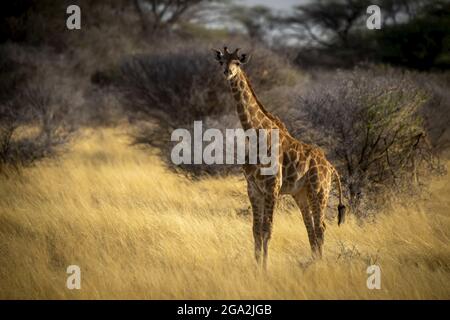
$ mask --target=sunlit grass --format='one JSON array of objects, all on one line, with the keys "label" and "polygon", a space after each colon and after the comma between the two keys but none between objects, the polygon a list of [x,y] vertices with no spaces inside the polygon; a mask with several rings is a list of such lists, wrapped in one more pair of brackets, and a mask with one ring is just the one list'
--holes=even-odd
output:
[{"label": "sunlit grass", "polygon": [[[59,159],[46,161],[24,171],[20,177],[12,175],[0,179],[0,298],[170,298],[215,299],[219,298],[330,299],[433,298],[450,299],[450,206],[448,177],[433,183],[431,197],[428,201],[412,199],[410,205],[380,214],[375,223],[358,224],[351,216],[344,225],[338,228],[336,221],[328,221],[323,260],[312,262],[305,228],[297,209],[281,205],[276,213],[268,272],[260,272],[254,263],[251,218],[239,214],[248,207],[244,178],[211,178],[193,182],[168,171],[156,155],[129,145],[126,136],[115,129],[84,133],[70,151]],[[81,290],[67,290],[66,285],[66,267],[72,263],[81,267]],[[366,268],[373,263],[380,265],[382,271],[381,290],[368,290]]]}]

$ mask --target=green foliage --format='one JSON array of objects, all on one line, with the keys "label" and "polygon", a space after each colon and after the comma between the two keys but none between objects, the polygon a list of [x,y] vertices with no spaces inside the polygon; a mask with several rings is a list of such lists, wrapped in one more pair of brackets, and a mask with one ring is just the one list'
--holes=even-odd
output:
[{"label": "green foliage", "polygon": [[403,24],[387,25],[382,30],[376,34],[377,51],[376,55],[381,61],[421,70],[427,70],[433,68],[446,69],[450,68],[450,3],[446,2],[433,2],[432,4],[423,9],[422,13],[410,21]]}]

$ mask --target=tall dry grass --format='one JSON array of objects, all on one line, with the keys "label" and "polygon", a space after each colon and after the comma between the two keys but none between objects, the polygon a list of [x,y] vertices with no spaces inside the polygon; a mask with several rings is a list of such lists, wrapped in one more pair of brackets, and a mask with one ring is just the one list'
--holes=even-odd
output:
[{"label": "tall dry grass", "polygon": [[[101,298],[162,298],[213,299],[217,298],[328,299],[344,298],[357,299],[415,299],[450,299],[450,206],[448,176],[432,184],[432,193],[428,200],[411,200],[410,204],[379,215],[376,221],[361,224],[351,218],[339,229],[334,220],[328,223],[323,259],[312,263],[306,232],[298,210],[290,205],[281,205],[276,212],[273,239],[271,243],[269,269],[265,274],[256,268],[253,258],[253,246],[250,217],[239,214],[248,206],[243,178],[212,178],[193,182],[166,170],[156,154],[130,147],[125,135],[115,129],[86,133],[62,159],[48,160],[24,171],[21,177],[0,177],[0,298],[62,299]],[[381,266],[381,290],[369,290],[366,286],[366,267],[374,263]],[[72,263],[81,267],[81,290],[67,290],[66,285],[66,267]]]}]

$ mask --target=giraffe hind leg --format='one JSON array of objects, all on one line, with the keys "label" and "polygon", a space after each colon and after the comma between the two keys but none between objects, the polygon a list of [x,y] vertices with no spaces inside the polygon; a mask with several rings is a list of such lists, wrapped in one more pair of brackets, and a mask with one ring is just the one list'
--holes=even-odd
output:
[{"label": "giraffe hind leg", "polygon": [[312,214],[308,202],[308,198],[305,190],[302,190],[293,196],[295,201],[301,212],[304,223],[306,228],[311,249],[313,253],[317,250],[316,237],[314,227],[314,223]]},{"label": "giraffe hind leg", "polygon": [[326,195],[323,189],[318,192],[313,192],[309,197],[312,204],[312,212],[314,224],[314,228],[316,237],[316,249],[315,253],[316,257],[321,258],[322,256],[322,249],[324,242],[324,237],[326,225],[325,224],[325,211],[327,200],[328,195]]}]

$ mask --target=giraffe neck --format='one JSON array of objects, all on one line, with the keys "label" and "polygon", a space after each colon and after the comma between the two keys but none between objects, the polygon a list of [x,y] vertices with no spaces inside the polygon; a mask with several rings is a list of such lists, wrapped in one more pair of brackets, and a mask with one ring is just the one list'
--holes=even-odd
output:
[{"label": "giraffe neck", "polygon": [[271,126],[272,122],[258,101],[244,72],[240,68],[236,75],[231,79],[229,81],[233,96],[237,104],[237,112],[242,126],[244,130],[252,128],[257,129],[265,128]]}]

